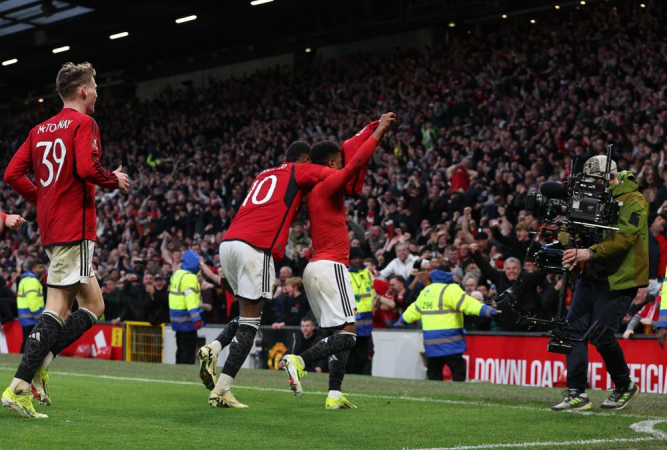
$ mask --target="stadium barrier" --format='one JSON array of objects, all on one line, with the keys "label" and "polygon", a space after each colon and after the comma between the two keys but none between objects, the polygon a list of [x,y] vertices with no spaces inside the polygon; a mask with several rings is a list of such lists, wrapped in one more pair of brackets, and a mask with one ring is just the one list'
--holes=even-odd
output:
[{"label": "stadium barrier", "polygon": [[[560,387],[565,366],[565,356],[546,352],[547,338],[541,337],[539,333],[510,333],[470,332],[466,337],[468,350],[464,355],[468,370],[468,378],[474,381],[529,386]],[[399,330],[389,329],[377,329],[372,332],[376,351],[373,361],[373,376],[379,376],[408,379],[426,379],[426,364],[421,331],[416,329]],[[63,352],[64,356],[73,355],[78,345],[89,344],[94,354],[99,348],[110,346],[112,350],[111,359],[136,361],[141,351],[156,356],[159,352],[162,362],[175,364],[176,343],[175,334],[168,325],[155,327],[161,329],[162,343],[156,338],[161,333],[153,330],[147,345],[151,345],[150,349],[131,348],[133,338],[126,335],[124,325],[96,324],[79,340]],[[637,336],[629,340],[620,340],[634,381],[640,386],[643,392],[667,394],[667,351],[661,350],[653,336]],[[242,367],[251,368],[276,369],[276,363],[283,354],[292,351],[294,341],[300,331],[300,327],[286,327],[278,332],[268,327],[261,327],[250,355]],[[603,361],[595,349],[589,345],[589,384],[591,388],[605,390],[611,388],[611,381],[606,373]],[[18,353],[22,339],[22,331],[18,322],[10,322],[3,325],[0,335],[0,353]],[[213,340],[223,327],[214,325],[198,330],[200,344]],[[226,360],[229,348],[225,348],[218,359],[219,366]],[[132,353],[128,359],[123,357],[129,347]],[[137,346],[144,342],[135,334]],[[131,333],[136,333],[135,325],[130,325]],[[161,343],[161,351],[156,350]]]}]

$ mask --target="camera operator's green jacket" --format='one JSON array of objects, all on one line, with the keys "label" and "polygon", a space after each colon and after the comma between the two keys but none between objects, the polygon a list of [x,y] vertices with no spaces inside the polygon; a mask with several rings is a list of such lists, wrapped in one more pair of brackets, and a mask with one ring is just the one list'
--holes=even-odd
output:
[{"label": "camera operator's green jacket", "polygon": [[627,170],[617,173],[618,184],[611,184],[610,189],[615,200],[621,203],[617,226],[619,231],[611,232],[603,242],[594,245],[589,248],[592,254],[593,261],[604,262],[607,268],[611,290],[621,290],[636,287],[644,287],[648,285],[648,271],[649,267],[648,246],[648,203],[644,197],[638,190],[638,185],[633,174]]}]

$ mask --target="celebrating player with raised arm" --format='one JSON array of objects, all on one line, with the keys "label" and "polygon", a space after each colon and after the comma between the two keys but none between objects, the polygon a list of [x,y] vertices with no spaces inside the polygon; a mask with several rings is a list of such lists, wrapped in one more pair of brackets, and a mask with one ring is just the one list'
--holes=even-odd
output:
[{"label": "celebrating player with raised arm", "polygon": [[[221,267],[232,290],[239,301],[240,315],[237,322],[231,323],[212,343],[201,348],[198,354],[202,364],[200,375],[206,387],[212,390],[208,401],[211,406],[220,407],[247,408],[239,402],[230,390],[232,382],[250,352],[258,328],[265,300],[271,298],[271,290],[275,280],[274,258],[280,261],[284,256],[290,225],[305,191],[336,171],[319,165],[297,163],[305,160],[310,147],[302,142],[295,142],[288,150],[285,163],[277,167],[263,170],[253,182],[247,195],[224,238],[219,250]],[[229,344],[229,354],[219,377],[216,383],[215,368],[217,357],[223,346]]]},{"label": "celebrating player with raised arm", "polygon": [[[33,128],[9,164],[4,179],[15,191],[37,206],[37,219],[42,243],[51,261],[47,278],[48,292],[44,311],[25,343],[25,351],[13,381],[2,395],[2,403],[24,417],[43,418],[48,416],[36,412],[32,403],[33,392],[42,404],[50,405],[48,368],[54,357],[92,327],[105,309],[100,287],[91,268],[97,229],[95,203],[96,185],[106,189],[120,189],[126,193],[129,188],[128,176],[119,168],[113,172],[106,171],[100,164],[101,144],[99,127],[90,115],[94,113],[97,95],[94,69],[89,63],[79,64],[65,63],[56,77],[56,88],[64,103],[60,113]],[[80,308],[72,314],[70,309],[76,297]],[[35,184],[25,175],[30,169],[34,170]]]},{"label": "celebrating player with raised arm", "polygon": [[334,331],[333,335],[325,338],[300,355],[285,355],[280,364],[288,373],[290,386],[296,396],[302,396],[301,378],[305,373],[302,369],[310,362],[329,357],[329,393],[325,405],[326,409],[355,408],[341,393],[341,389],[347,358],[356,341],[355,317],[356,311],[356,302],[348,271],[350,242],[348,233],[344,200],[346,186],[369,161],[379,141],[392,123],[396,121],[394,113],[383,114],[377,128],[342,170],[342,152],[334,142],[326,141],[314,145],[311,151],[311,162],[339,170],[318,185],[307,195],[306,202],[311,224],[313,255],[304,272],[304,285],[308,300],[320,326]]}]

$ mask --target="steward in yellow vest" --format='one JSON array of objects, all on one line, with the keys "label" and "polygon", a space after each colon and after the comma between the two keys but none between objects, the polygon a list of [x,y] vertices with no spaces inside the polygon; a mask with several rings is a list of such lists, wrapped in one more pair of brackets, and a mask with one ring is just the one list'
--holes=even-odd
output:
[{"label": "steward in yellow vest", "polygon": [[172,275],[170,282],[169,305],[172,328],[176,333],[177,347],[176,364],[194,364],[196,349],[197,331],[202,325],[201,290],[197,275],[199,271],[199,255],[190,249],[184,252],[181,268]]},{"label": "steward in yellow vest", "polygon": [[31,259],[28,265],[29,270],[23,274],[18,287],[17,303],[17,307],[19,315],[19,321],[23,330],[23,343],[21,347],[21,353],[23,353],[23,347],[27,338],[31,332],[42,313],[45,305],[42,278],[44,271],[44,264],[40,261],[36,259]]},{"label": "steward in yellow vest", "polygon": [[360,248],[354,247],[350,249],[350,265],[349,270],[351,282],[354,291],[357,308],[356,317],[356,324],[357,338],[356,343],[349,355],[347,364],[346,373],[371,375],[372,369],[372,359],[374,352],[374,347],[372,338],[373,318],[373,314],[372,309],[374,293],[373,286],[373,276],[369,269],[364,266],[364,254]]},{"label": "steward in yellow vest", "polygon": [[463,290],[459,285],[452,283],[443,283],[447,279],[447,273],[439,270],[434,270],[429,274],[433,283],[423,289],[415,302],[411,304],[398,320],[396,326],[400,326],[420,320],[422,324],[425,352],[428,359],[428,366],[427,375],[429,380],[442,380],[443,376],[442,372],[445,364],[449,366],[454,381],[466,381],[466,365],[462,355],[466,351],[465,332],[463,325],[464,321],[463,314],[489,317],[500,312],[468,295]]}]

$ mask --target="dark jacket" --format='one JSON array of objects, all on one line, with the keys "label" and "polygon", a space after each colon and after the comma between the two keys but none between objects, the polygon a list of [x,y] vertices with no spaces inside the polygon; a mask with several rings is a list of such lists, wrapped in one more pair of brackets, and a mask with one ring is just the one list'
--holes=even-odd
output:
[{"label": "dark jacket", "polygon": [[[511,287],[516,297],[519,301],[519,305],[524,311],[528,312],[537,310],[539,306],[539,298],[536,288],[546,278],[546,273],[521,271],[516,281],[513,282],[508,279],[504,272],[499,271],[490,266],[489,262],[478,252],[472,254],[474,262],[480,269],[483,276],[491,282],[495,284],[498,295]],[[500,326],[503,331],[527,331],[529,326],[525,323],[520,323],[520,315],[506,308],[499,306],[503,312],[498,316],[498,321]]]}]

